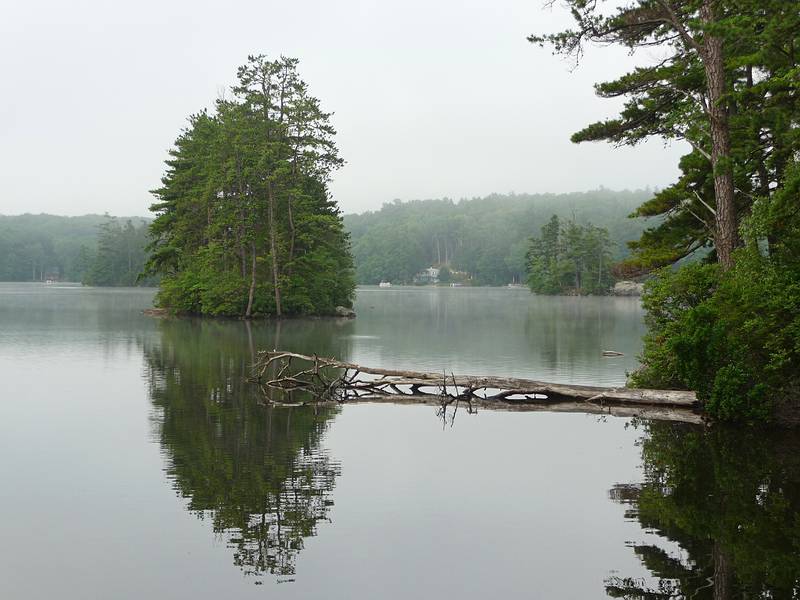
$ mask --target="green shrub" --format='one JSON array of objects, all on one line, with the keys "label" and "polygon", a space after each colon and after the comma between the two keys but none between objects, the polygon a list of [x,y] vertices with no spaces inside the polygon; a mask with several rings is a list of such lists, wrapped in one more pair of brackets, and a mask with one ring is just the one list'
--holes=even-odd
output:
[{"label": "green shrub", "polygon": [[642,358],[643,367],[631,376],[629,384],[636,387],[693,388],[709,414],[719,420],[752,422],[769,420],[800,378],[800,272],[789,265],[761,255],[755,247],[738,251],[736,265],[726,273],[713,264],[692,264],[675,271],[663,270],[645,286],[643,303],[648,312],[646,319],[649,329]]}]

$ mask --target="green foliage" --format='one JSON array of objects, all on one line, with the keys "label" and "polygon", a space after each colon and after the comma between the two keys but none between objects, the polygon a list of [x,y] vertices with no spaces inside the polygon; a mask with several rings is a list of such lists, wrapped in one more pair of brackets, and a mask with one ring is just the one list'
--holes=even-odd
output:
[{"label": "green foliage", "polygon": [[572,294],[583,295],[608,293],[613,281],[611,273],[611,244],[607,230],[588,224],[584,226],[571,221],[563,226],[557,215],[553,215],[550,220],[541,230],[541,237],[531,239],[527,255],[528,265],[528,285],[533,292],[541,294]]},{"label": "green foliage", "polygon": [[762,421],[791,410],[796,401],[793,395],[800,378],[800,264],[795,260],[789,265],[774,255],[766,258],[753,247],[738,251],[736,266],[724,272],[715,265],[690,265],[675,271],[665,270],[646,284],[643,300],[646,309],[649,331],[646,337],[642,369],[632,376],[631,384],[638,387],[683,387],[696,390],[709,413],[721,420]]},{"label": "green foliage", "polygon": [[649,422],[641,442],[645,482],[615,486],[612,497],[628,505],[625,516],[638,520],[643,529],[679,545],[682,551],[677,553],[655,541],[640,541],[633,545],[633,550],[642,563],[659,582],[659,587],[650,587],[644,578],[612,577],[605,582],[610,597],[646,598],[794,598],[800,582],[800,454],[797,437],[793,431],[768,431],[727,427],[701,428],[677,423]]},{"label": "green foliage", "polygon": [[151,285],[155,281],[151,278],[140,278],[147,258],[146,247],[149,241],[147,221],[141,219],[137,226],[129,219],[122,225],[118,219],[107,217],[106,222],[99,226],[100,233],[97,243],[97,250],[93,260],[89,265],[82,280],[86,285],[101,286],[122,286]]},{"label": "green foliage", "polygon": [[584,193],[527,195],[521,194],[497,195],[454,202],[447,199],[388,203],[379,211],[345,216],[345,225],[351,235],[358,283],[376,284],[383,280],[398,283],[410,283],[416,273],[432,265],[447,266],[450,270],[468,272],[474,285],[503,285],[524,280],[528,262],[526,258],[531,233],[540,229],[554,213],[563,219],[574,218],[578,224],[586,225],[591,222],[608,229],[613,259],[617,260],[627,255],[626,243],[639,237],[646,226],[644,220],[623,219],[652,194],[647,191],[614,191],[602,189]]},{"label": "green foliage", "polygon": [[[530,36],[530,42],[551,46],[555,52],[579,58],[589,44],[615,44],[629,48],[658,48],[661,60],[641,65],[615,80],[596,84],[596,93],[603,98],[625,98],[624,107],[617,118],[591,124],[572,136],[573,142],[607,141],[617,145],[635,145],[650,137],[688,142],[693,150],[680,160],[681,177],[674,184],[658,192],[633,213],[637,216],[662,216],[661,220],[631,245],[633,253],[620,268],[631,275],[670,265],[704,248],[712,248],[724,225],[717,207],[718,191],[714,176],[729,173],[732,180],[732,235],[759,198],[769,198],[777,192],[795,155],[800,148],[800,131],[798,127],[798,77],[800,62],[796,49],[800,43],[800,12],[797,0],[635,0],[607,10],[601,3],[582,0],[564,0],[574,17],[575,27],[552,34]],[[717,65],[725,93],[716,99],[708,80]],[[720,43],[720,64],[714,65],[707,47],[712,41]]]},{"label": "green foliage", "polygon": [[145,219],[138,219],[139,225],[133,225],[134,220],[97,215],[70,217],[41,214],[37,215],[26,214],[15,216],[0,216],[0,281],[44,281],[48,279],[88,283],[92,285],[150,285],[152,280],[137,281],[145,258],[144,248],[147,244]]},{"label": "green foliage", "polygon": [[780,415],[798,404],[800,308],[800,224],[797,208],[800,197],[800,174],[797,159],[800,148],[800,19],[799,0],[634,0],[607,11],[597,1],[567,0],[577,27],[551,35],[531,36],[533,42],[552,45],[556,52],[579,56],[586,43],[612,43],[632,48],[658,48],[663,58],[596,87],[600,97],[626,97],[619,117],[590,125],[572,137],[575,142],[603,140],[632,146],[651,136],[685,141],[693,148],[681,161],[681,179],[637,208],[636,216],[662,216],[662,221],[631,244],[633,255],[621,266],[621,272],[642,273],[702,252],[708,261],[720,260],[723,271],[707,265],[661,271],[648,287],[644,300],[651,330],[645,342],[644,368],[631,378],[634,385],[683,386],[696,390],[710,414],[724,420],[761,420]]},{"label": "green foliage", "polygon": [[147,272],[163,276],[157,302],[176,312],[220,316],[331,314],[337,305],[351,306],[354,289],[352,260],[338,208],[329,196],[327,185],[330,173],[341,165],[328,118],[297,73],[297,60],[287,58],[271,61],[262,56],[251,57],[238,71],[238,85],[233,88],[233,99],[217,101],[215,114],[203,112],[190,118],[190,124],[176,142],[152,210],[158,214],[150,229],[152,237]]},{"label": "green foliage", "polygon": [[[697,390],[712,415],[729,420],[755,420],[775,417],[784,420],[797,420],[797,391],[800,380],[800,255],[800,219],[797,214],[798,167],[791,164],[784,184],[771,201],[758,203],[745,228],[751,243],[738,251],[735,267],[724,272],[703,267],[709,273],[689,296],[682,282],[696,274],[700,267],[682,270],[675,274],[664,274],[652,283],[653,297],[644,301],[653,318],[651,336],[646,339],[645,358],[646,371],[671,373],[675,381]],[[686,299],[683,305],[670,308],[669,296]]]}]

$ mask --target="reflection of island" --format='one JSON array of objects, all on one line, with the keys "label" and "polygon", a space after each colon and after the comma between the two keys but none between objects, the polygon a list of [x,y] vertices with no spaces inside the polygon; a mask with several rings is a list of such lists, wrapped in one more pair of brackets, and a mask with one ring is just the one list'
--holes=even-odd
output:
[{"label": "reflection of island", "polygon": [[328,518],[334,482],[341,469],[328,455],[319,441],[337,410],[310,407],[276,408],[265,405],[246,380],[252,360],[250,341],[256,336],[255,344],[266,343],[263,337],[275,335],[274,328],[257,329],[238,322],[167,321],[161,324],[161,344],[145,349],[156,430],[167,460],[166,470],[177,492],[188,500],[188,508],[202,519],[210,518],[215,532],[223,535],[234,552],[234,563],[249,574],[292,575],[305,538],[315,535],[317,523]]},{"label": "reflection of island", "polygon": [[632,549],[656,579],[655,583],[617,576],[606,581],[606,592],[610,597],[634,599],[685,598],[710,598],[724,600],[735,598],[797,598],[800,591],[800,439],[792,432],[765,432],[716,428],[706,431],[688,425],[662,423],[649,423],[642,441],[642,451],[646,480],[643,485],[617,485],[611,491],[612,499],[629,506],[626,516],[638,520],[642,527],[678,544],[683,551],[681,556],[653,544],[635,544]]}]

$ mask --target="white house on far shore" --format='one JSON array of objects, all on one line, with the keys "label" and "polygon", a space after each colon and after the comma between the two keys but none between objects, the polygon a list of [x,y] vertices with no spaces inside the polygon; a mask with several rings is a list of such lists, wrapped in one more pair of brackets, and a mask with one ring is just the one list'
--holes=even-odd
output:
[{"label": "white house on far shore", "polygon": [[421,271],[415,275],[413,279],[414,283],[423,284],[427,284],[438,283],[439,279],[440,269],[432,266]]}]

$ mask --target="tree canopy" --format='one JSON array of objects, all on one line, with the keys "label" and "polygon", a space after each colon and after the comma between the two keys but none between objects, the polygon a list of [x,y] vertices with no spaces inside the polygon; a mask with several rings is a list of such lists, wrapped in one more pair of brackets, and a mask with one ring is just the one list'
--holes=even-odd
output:
[{"label": "tree canopy", "polygon": [[81,281],[87,285],[104,286],[131,286],[154,283],[153,278],[141,278],[147,257],[146,247],[149,241],[149,223],[142,219],[136,225],[129,218],[123,224],[117,219],[109,217],[101,226],[95,255]]},{"label": "tree canopy", "polygon": [[527,256],[528,264],[528,284],[532,291],[541,294],[575,294],[579,295],[607,293],[613,283],[611,253],[611,243],[606,229],[597,227],[591,224],[579,225],[573,220],[563,224],[555,214],[550,221],[541,228],[541,237],[532,238]]},{"label": "tree canopy", "polygon": [[238,80],[230,99],[218,99],[213,112],[204,111],[192,116],[170,154],[161,188],[154,191],[157,200],[151,208],[157,215],[151,227],[152,241],[148,272],[162,275],[159,303],[177,312],[212,315],[236,315],[240,316],[331,313],[337,305],[351,305],[354,286],[348,236],[344,230],[338,208],[328,192],[329,175],[342,164],[333,139],[335,133],[329,116],[299,76],[297,59],[283,58],[272,61],[263,56],[252,56],[238,71]]},{"label": "tree canopy", "polygon": [[[800,412],[800,347],[795,343],[800,326],[800,305],[797,301],[800,282],[800,58],[800,0],[635,0],[609,10],[599,0],[564,0],[575,20],[575,27],[558,33],[531,36],[531,41],[552,46],[556,52],[579,57],[588,44],[619,44],[634,51],[647,49],[648,63],[596,88],[600,96],[626,98],[620,116],[589,125],[572,136],[575,142],[602,140],[631,146],[650,136],[686,141],[693,150],[680,160],[680,179],[639,206],[635,215],[661,215],[663,220],[631,244],[633,256],[623,262],[623,269],[637,274],[665,267],[646,289],[645,302],[650,328],[643,357],[644,368],[631,379],[633,384],[657,387],[675,386],[692,388],[713,416],[733,420],[763,419]],[[711,249],[705,260],[717,265],[687,267],[675,274],[673,264],[703,247]]]},{"label": "tree canopy", "polygon": [[639,272],[672,263],[704,246],[712,246],[725,269],[734,263],[733,250],[743,242],[738,228],[757,203],[771,202],[783,183],[800,141],[796,123],[797,116],[798,48],[800,41],[800,4],[795,0],[635,0],[609,12],[598,0],[565,0],[575,20],[575,28],[556,33],[529,37],[532,42],[551,45],[556,52],[579,57],[589,44],[619,44],[632,50],[647,49],[646,56],[659,56],[614,80],[597,84],[596,91],[603,98],[627,98],[620,116],[589,125],[572,136],[574,142],[605,140],[615,144],[634,145],[651,136],[687,142],[693,150],[680,163],[682,175],[676,183],[654,195],[637,210],[638,216],[663,215],[666,219],[632,245],[635,254],[626,266]]}]

